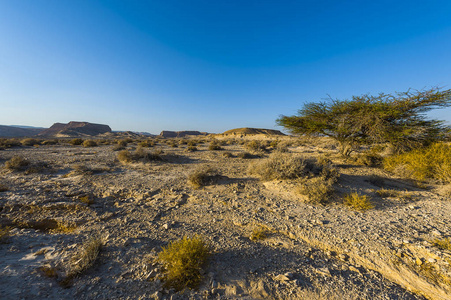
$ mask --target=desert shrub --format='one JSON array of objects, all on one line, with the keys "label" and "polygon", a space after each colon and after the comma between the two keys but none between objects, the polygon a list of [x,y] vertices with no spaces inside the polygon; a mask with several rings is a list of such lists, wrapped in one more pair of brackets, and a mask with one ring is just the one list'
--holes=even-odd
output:
[{"label": "desert shrub", "polygon": [[84,140],[80,138],[77,138],[70,140],[68,143],[72,145],[82,145],[84,141],[82,141]]},{"label": "desert shrub", "polygon": [[228,158],[232,158],[235,156],[230,152],[223,152],[222,155],[223,157]]},{"label": "desert shrub", "polygon": [[209,246],[199,237],[196,236],[192,238],[185,237],[181,240],[172,242],[161,251],[158,256],[158,260],[163,264],[164,270],[164,279],[166,287],[171,287],[177,290],[181,290],[185,288],[197,288],[202,280],[201,270],[206,263],[210,254]]},{"label": "desert shrub", "polygon": [[258,225],[254,227],[252,232],[250,236],[250,240],[255,241],[262,240],[266,239],[270,231],[268,228],[268,227],[262,225]]},{"label": "desert shrub", "polygon": [[189,146],[184,150],[188,152],[193,152],[198,150],[196,146]]},{"label": "desert shrub", "polygon": [[85,140],[83,143],[83,147],[94,147],[98,146],[97,142],[93,140]]},{"label": "desert shrub", "polygon": [[356,192],[354,192],[349,194],[345,195],[344,200],[344,204],[358,211],[363,211],[374,208],[374,206],[367,195],[361,195]]},{"label": "desert shrub", "polygon": [[189,174],[188,175],[188,183],[189,183],[195,188],[199,188],[210,184],[214,182],[218,174],[216,170],[212,168],[199,167]]},{"label": "desert shrub", "polygon": [[210,143],[208,149],[211,150],[222,150],[222,148],[218,141],[213,141],[211,142]]},{"label": "desert shrub", "polygon": [[443,239],[435,239],[432,243],[433,245],[442,250],[446,250],[451,252],[451,239],[449,238],[445,238]]},{"label": "desert shrub", "polygon": [[0,242],[2,242],[6,240],[9,236],[9,235],[11,228],[9,227],[0,227]]},{"label": "desert shrub", "polygon": [[0,147],[4,148],[8,148],[21,146],[21,144],[20,140],[13,138],[7,139],[9,138],[0,138]]},{"label": "desert shrub", "polygon": [[5,168],[15,171],[22,171],[26,169],[30,164],[30,162],[23,157],[21,156],[15,155],[17,156],[14,156],[9,160],[5,162]]},{"label": "desert shrub", "polygon": [[72,264],[68,266],[68,270],[65,278],[60,283],[65,286],[69,285],[73,278],[79,275],[88,269],[94,264],[97,259],[102,247],[104,243],[103,238],[97,236],[93,236],[83,243],[83,248],[74,256],[72,260]]},{"label": "desert shrub", "polygon": [[370,175],[367,180],[367,181],[373,185],[380,187],[382,187],[385,183],[385,178],[378,175]]},{"label": "desert shrub", "polygon": [[428,147],[415,150],[405,153],[385,158],[383,163],[386,170],[393,172],[399,176],[403,176],[419,180],[434,179],[443,183],[451,183],[451,146],[443,143],[437,143]]},{"label": "desert shrub", "polygon": [[147,141],[143,141],[139,143],[138,144],[139,147],[143,147],[147,148],[155,146],[155,141],[151,140],[145,140]]},{"label": "desert shrub", "polygon": [[252,159],[258,157],[259,157],[259,156],[251,154],[252,153],[246,152],[241,152],[237,154],[238,157],[242,159]]},{"label": "desert shrub", "polygon": [[197,141],[195,140],[189,140],[187,144],[189,146],[196,146],[197,145]]},{"label": "desert shrub", "polygon": [[51,139],[49,140],[45,140],[40,143],[43,145],[56,145],[60,142],[56,139]]},{"label": "desert shrub", "polygon": [[9,190],[9,188],[5,185],[1,183],[0,184],[0,192],[4,192]]},{"label": "desert shrub", "polygon": [[126,147],[118,143],[119,144],[114,145],[112,148],[113,151],[118,151],[125,150],[126,148]]},{"label": "desert shrub", "polygon": [[161,150],[157,150],[152,152],[148,152],[143,149],[142,147],[138,147],[134,152],[131,152],[127,150],[123,150],[119,152],[117,156],[118,160],[122,163],[146,162],[155,161],[159,161],[163,160],[162,155],[161,157],[162,152]]},{"label": "desert shrub", "polygon": [[26,138],[21,141],[21,144],[24,146],[29,146],[40,145],[41,142],[39,140],[32,138]]},{"label": "desert shrub", "polygon": [[325,204],[329,202],[330,197],[334,194],[335,190],[333,186],[335,180],[331,179],[327,179],[321,176],[322,177],[316,177],[309,179],[304,180],[300,185],[297,190],[298,193],[307,196],[307,203],[316,204]]},{"label": "desert shrub", "polygon": [[301,157],[286,153],[276,153],[271,154],[267,159],[255,162],[249,166],[248,171],[251,174],[260,176],[264,180],[273,180],[294,179],[301,178],[307,175],[316,167],[314,162]]},{"label": "desert shrub", "polygon": [[389,189],[384,189],[385,188],[375,191],[376,194],[382,198],[393,197],[398,197],[400,195],[400,191]]},{"label": "desert shrub", "polygon": [[378,167],[382,165],[383,158],[379,155],[371,152],[367,152],[362,154],[357,157],[357,163],[363,165],[371,167]]},{"label": "desert shrub", "polygon": [[245,144],[245,149],[252,152],[263,152],[267,150],[266,147],[266,145],[261,142],[257,140],[253,140],[248,142]]}]

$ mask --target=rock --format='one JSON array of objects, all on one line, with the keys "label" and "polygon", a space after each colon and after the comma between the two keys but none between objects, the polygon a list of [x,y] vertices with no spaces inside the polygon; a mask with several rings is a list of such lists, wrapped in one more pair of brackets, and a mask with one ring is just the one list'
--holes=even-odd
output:
[{"label": "rock", "polygon": [[274,280],[285,282],[285,281],[289,281],[291,279],[287,276],[282,274],[280,274],[276,276],[275,275]]},{"label": "rock", "polygon": [[437,260],[433,258],[429,258],[426,260],[430,263],[435,263],[436,261]]},{"label": "rock", "polygon": [[343,254],[339,254],[338,256],[341,260],[346,261],[350,258],[349,257],[347,254],[341,253]]},{"label": "rock", "polygon": [[441,232],[436,229],[435,229],[431,231],[431,234],[438,236],[441,236],[443,234]]},{"label": "rock", "polygon": [[171,226],[167,223],[165,223],[162,227],[164,228],[162,229],[168,230],[170,227]]},{"label": "rock", "polygon": [[422,259],[417,257],[415,261],[415,263],[419,266],[423,264],[423,263]]}]

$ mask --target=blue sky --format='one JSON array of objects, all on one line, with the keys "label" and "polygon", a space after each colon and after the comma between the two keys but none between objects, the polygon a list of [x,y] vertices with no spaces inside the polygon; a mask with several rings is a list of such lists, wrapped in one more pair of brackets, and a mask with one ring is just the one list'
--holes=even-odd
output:
[{"label": "blue sky", "polygon": [[[0,0],[0,125],[16,124],[49,127],[55,122],[84,121],[107,124],[114,130],[131,130],[158,133],[162,130],[195,130],[219,132],[238,127],[276,128],[275,121],[280,114],[293,115],[306,102],[319,101],[327,97],[346,99],[353,95],[385,93],[438,86],[451,89],[451,1],[331,1],[313,0],[309,1],[181,0],[128,1],[116,0]],[[451,108],[431,113],[433,117],[451,122]]]}]

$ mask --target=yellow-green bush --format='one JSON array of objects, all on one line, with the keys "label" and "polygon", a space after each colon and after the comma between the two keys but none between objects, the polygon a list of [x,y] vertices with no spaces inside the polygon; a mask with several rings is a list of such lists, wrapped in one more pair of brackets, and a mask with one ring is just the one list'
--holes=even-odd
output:
[{"label": "yellow-green bush", "polygon": [[352,208],[359,211],[363,211],[374,208],[374,206],[367,195],[361,195],[355,192],[345,195],[344,200],[344,204],[351,207]]},{"label": "yellow-green bush", "polygon": [[185,288],[197,288],[202,280],[201,270],[210,255],[210,250],[207,244],[199,237],[197,236],[191,238],[183,237],[183,239],[172,242],[159,253],[158,260],[163,264],[165,276],[164,277],[165,285],[168,287],[172,287],[177,290],[181,290]]},{"label": "yellow-green bush", "polygon": [[388,157],[384,159],[384,168],[400,176],[404,176],[418,180],[433,179],[437,180],[443,183],[451,183],[451,147],[444,143],[437,143],[425,148],[414,150],[410,152]]}]

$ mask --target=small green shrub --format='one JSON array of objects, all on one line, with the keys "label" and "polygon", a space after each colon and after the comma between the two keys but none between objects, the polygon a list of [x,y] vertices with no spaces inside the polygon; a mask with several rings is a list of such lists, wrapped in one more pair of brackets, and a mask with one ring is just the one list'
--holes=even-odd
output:
[{"label": "small green shrub", "polygon": [[358,211],[363,211],[368,210],[374,208],[374,206],[367,195],[361,195],[355,192],[345,195],[344,200],[344,204]]},{"label": "small green shrub", "polygon": [[30,165],[29,161],[22,157],[23,156],[16,156],[18,155],[14,156],[9,160],[5,162],[5,168],[6,168],[13,171],[23,171]]},{"label": "small green shrub", "polygon": [[93,140],[85,140],[83,143],[83,147],[94,147],[98,146],[97,142]]},{"label": "small green shrub", "polygon": [[209,247],[200,237],[196,236],[192,238],[185,237],[181,240],[172,242],[159,253],[158,260],[163,264],[164,270],[164,279],[166,287],[171,287],[177,290],[181,290],[185,288],[197,288],[202,280],[201,270],[206,263],[210,254]]},{"label": "small green shrub", "polygon": [[258,175],[264,180],[273,180],[296,179],[304,177],[307,175],[317,167],[313,161],[306,159],[302,157],[287,153],[280,153],[276,152],[271,154],[268,158],[261,161],[254,162],[249,166],[248,171],[251,174]]},{"label": "small green shrub", "polygon": [[399,176],[403,176],[417,180],[434,179],[444,183],[451,183],[451,146],[443,143],[437,143],[428,147],[415,150],[405,153],[388,157],[385,157],[383,165],[386,170],[393,172]]},{"label": "small green shrub", "polygon": [[82,145],[84,141],[82,141],[84,140],[80,138],[77,138],[70,140],[68,143],[72,145]]}]

